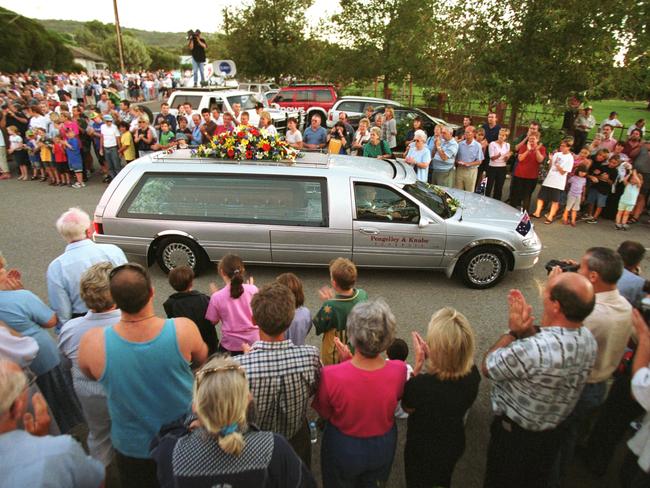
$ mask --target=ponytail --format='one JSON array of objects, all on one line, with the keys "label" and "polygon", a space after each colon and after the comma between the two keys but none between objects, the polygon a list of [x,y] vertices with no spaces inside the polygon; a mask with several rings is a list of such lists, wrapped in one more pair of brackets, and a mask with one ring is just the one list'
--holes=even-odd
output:
[{"label": "ponytail", "polygon": [[236,432],[229,433],[225,435],[220,434],[218,438],[218,442],[219,446],[222,450],[228,454],[238,456],[240,455],[244,448],[245,444],[244,438],[241,432],[235,431]]},{"label": "ponytail", "polygon": [[231,298],[236,299],[242,295],[244,291],[243,282],[244,282],[242,273],[238,268],[233,272],[233,276],[231,278],[230,290],[230,294]]},{"label": "ponytail", "polygon": [[230,298],[237,299],[244,293],[244,275],[245,271],[244,264],[240,257],[234,254],[227,254],[220,260],[218,268],[220,272],[227,276],[230,280]]}]

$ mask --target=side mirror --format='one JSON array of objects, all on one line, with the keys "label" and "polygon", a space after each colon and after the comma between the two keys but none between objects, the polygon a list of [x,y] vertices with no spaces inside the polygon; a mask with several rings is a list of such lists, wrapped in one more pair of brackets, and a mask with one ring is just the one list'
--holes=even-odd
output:
[{"label": "side mirror", "polygon": [[423,216],[421,216],[418,224],[419,228],[423,228],[431,224],[435,222],[431,219]]}]

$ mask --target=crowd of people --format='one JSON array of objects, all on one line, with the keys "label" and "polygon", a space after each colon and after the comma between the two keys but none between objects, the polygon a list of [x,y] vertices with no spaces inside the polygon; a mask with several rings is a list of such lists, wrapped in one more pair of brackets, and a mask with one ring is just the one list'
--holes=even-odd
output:
[{"label": "crowd of people", "polygon": [[[638,222],[647,207],[650,190],[650,143],[645,141],[645,119],[640,119],[628,127],[626,141],[613,138],[614,129],[622,125],[614,111],[599,126],[599,131],[587,146],[585,137],[596,124],[590,105],[580,108],[579,102],[565,124],[565,137],[557,147],[547,148],[542,143],[541,124],[533,120],[526,132],[510,142],[512,134],[498,123],[497,114],[490,112],[485,123],[476,128],[468,116],[458,130],[438,124],[430,137],[423,129],[423,121],[416,116],[406,136],[404,157],[422,181],[468,191],[476,191],[501,201],[508,172],[511,177],[508,201],[512,206],[532,211],[531,215],[549,225],[559,218],[566,225],[576,226],[578,221],[596,224],[601,216],[614,220],[616,230],[628,230],[630,225]],[[260,102],[254,113],[242,111],[238,103],[232,107],[234,113],[221,113],[217,107],[205,108],[198,114],[189,103],[179,104],[176,115],[171,115],[169,105],[163,102],[159,113],[153,119],[126,96],[123,88],[133,81],[146,85],[148,77],[157,79],[165,74],[115,74],[96,81],[84,75],[46,76],[42,73],[38,76],[0,75],[1,130],[7,132],[0,137],[0,179],[12,178],[6,158],[8,153],[19,168],[19,180],[42,181],[54,185],[82,188],[93,170],[94,160],[98,161],[104,182],[110,182],[124,165],[150,152],[208,144],[215,135],[235,130],[240,125],[258,127],[271,136],[278,134],[271,116]],[[299,119],[289,118],[285,138],[296,150],[348,154],[376,158],[394,158],[397,145],[397,126],[393,109],[389,107],[377,115],[370,105],[355,131],[344,111],[330,131],[323,127],[320,114],[313,115],[301,132]],[[138,93],[128,93],[134,100],[142,99]],[[88,94],[78,86],[93,88]],[[533,196],[538,185],[539,190],[533,203]]]},{"label": "crowd of people", "polygon": [[[388,303],[359,289],[356,265],[341,257],[329,263],[330,285],[318,290],[323,303],[313,315],[304,305],[305,290],[299,278],[290,271],[259,287],[247,275],[244,261],[234,253],[223,256],[216,269],[223,285],[212,282],[209,296],[194,289],[194,272],[186,266],[173,269],[167,278],[175,292],[164,302],[165,318],[154,309],[154,289],[146,268],[129,262],[118,247],[91,241],[89,215],[73,207],[58,218],[56,228],[68,246],[50,265],[46,274],[49,305],[23,287],[21,273],[0,257],[0,476],[10,486],[44,486],[99,486],[119,480],[119,486],[317,486],[311,468],[312,445],[322,430],[321,471],[323,487],[377,486],[388,481],[397,447],[397,418],[407,418],[404,470],[407,487],[451,486],[454,469],[465,448],[465,419],[476,398],[482,374],[491,384],[492,417],[484,487],[558,487],[580,449],[580,434],[598,412],[588,440],[586,463],[594,472],[606,469],[630,422],[649,409],[650,331],[639,310],[650,289],[638,270],[646,249],[638,242],[624,241],[616,251],[601,247],[589,248],[579,262],[566,262],[576,272],[553,268],[544,287],[542,316],[538,321],[521,291],[509,291],[508,330],[486,351],[480,364],[474,364],[477,349],[474,328],[460,311],[447,306],[433,313],[423,337],[412,331],[414,365],[407,365],[408,345],[397,334],[397,323]],[[650,480],[650,415],[632,439],[620,474],[624,488],[646,486]],[[88,426],[87,454],[70,435],[80,423]],[[304,343],[310,332],[322,337],[321,348]]]}]

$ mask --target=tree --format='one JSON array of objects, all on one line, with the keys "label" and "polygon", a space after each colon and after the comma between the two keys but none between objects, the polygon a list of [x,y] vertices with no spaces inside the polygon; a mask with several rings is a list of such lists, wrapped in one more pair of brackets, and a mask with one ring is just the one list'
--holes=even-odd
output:
[{"label": "tree", "polygon": [[389,97],[389,85],[392,80],[401,78],[408,74],[415,74],[421,69],[420,63],[427,46],[426,38],[421,34],[426,30],[433,11],[431,0],[341,0],[341,11],[333,16],[332,20],[342,41],[356,51],[355,64],[349,67],[355,70],[360,78],[369,80],[383,75],[384,95]]},{"label": "tree", "polygon": [[[152,60],[144,44],[140,41],[129,35],[123,35],[122,39],[124,63],[127,70],[142,69],[147,69],[150,65]],[[118,70],[120,66],[116,35],[112,35],[104,40],[100,47],[100,52],[109,65],[109,69]]]},{"label": "tree", "polygon": [[180,63],[179,56],[164,49],[153,46],[147,46],[146,49],[151,61],[149,68],[153,70],[164,69],[173,69],[178,67]]},{"label": "tree", "polygon": [[301,59],[307,55],[303,50],[304,41],[303,28],[306,22],[305,12],[313,0],[256,0],[254,4],[235,9],[224,11],[224,18],[228,19],[226,23],[226,31],[225,44],[230,57],[237,63],[238,73],[252,78],[265,77],[274,78],[277,83],[283,75],[301,75]]},{"label": "tree", "polygon": [[458,22],[454,48],[449,57],[458,68],[458,74],[452,67],[441,84],[462,86],[474,93],[484,93],[493,101],[506,100],[511,108],[510,126],[514,127],[519,110],[523,105],[547,101],[562,103],[572,94],[589,90],[614,66],[614,58],[619,48],[620,40],[616,34],[625,22],[625,5],[629,0],[613,0],[607,3],[596,0],[549,0],[542,2],[531,0],[491,0],[455,8],[451,13]]},{"label": "tree", "polygon": [[0,7],[0,45],[7,47],[0,58],[0,71],[15,72],[30,69],[35,69],[39,70],[50,69],[62,71],[71,69],[73,65],[72,54],[64,44],[60,36],[45,29],[39,24],[32,20]]}]

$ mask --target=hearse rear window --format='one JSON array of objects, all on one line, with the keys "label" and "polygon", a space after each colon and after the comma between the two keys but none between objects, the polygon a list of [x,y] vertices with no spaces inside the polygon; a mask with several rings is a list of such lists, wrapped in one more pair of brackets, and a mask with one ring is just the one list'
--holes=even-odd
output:
[{"label": "hearse rear window", "polygon": [[293,178],[289,177],[213,175],[161,174],[151,173],[144,175],[119,212],[119,217],[171,220],[206,221],[326,227],[328,225],[326,180],[319,178]]}]

